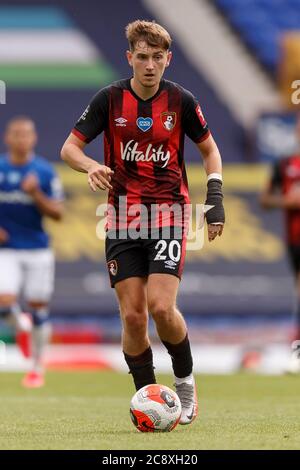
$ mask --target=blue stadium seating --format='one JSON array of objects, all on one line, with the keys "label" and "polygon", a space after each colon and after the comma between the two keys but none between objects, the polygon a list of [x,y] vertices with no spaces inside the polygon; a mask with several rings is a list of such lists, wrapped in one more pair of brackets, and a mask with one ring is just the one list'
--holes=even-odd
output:
[{"label": "blue stadium seating", "polygon": [[264,66],[272,73],[276,72],[280,58],[280,40],[284,32],[292,30],[300,30],[300,0],[215,0],[217,5],[228,19],[233,27],[237,30],[243,40],[251,49]]}]

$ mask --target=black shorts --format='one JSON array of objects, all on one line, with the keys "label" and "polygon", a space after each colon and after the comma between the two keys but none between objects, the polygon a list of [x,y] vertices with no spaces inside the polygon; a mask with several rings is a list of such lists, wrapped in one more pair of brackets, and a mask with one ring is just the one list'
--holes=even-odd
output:
[{"label": "black shorts", "polygon": [[288,247],[288,251],[291,265],[295,274],[298,274],[300,271],[300,245],[289,245]]},{"label": "black shorts", "polygon": [[174,275],[181,279],[185,259],[186,237],[183,233],[179,236],[171,230],[171,237],[166,237],[160,232],[153,238],[140,238],[136,239],[128,238],[122,239],[119,235],[119,239],[111,239],[108,231],[105,244],[106,258],[109,275],[112,288],[117,282],[132,277],[146,277],[150,274],[155,273],[164,273]]}]

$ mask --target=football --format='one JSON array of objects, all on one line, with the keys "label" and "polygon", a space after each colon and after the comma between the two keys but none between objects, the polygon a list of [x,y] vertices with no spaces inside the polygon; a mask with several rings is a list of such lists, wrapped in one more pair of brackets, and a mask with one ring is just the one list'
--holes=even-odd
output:
[{"label": "football", "polygon": [[181,415],[181,404],[178,395],[171,389],[165,385],[157,384],[152,384],[144,387],[137,391],[132,398],[130,406],[130,415],[133,423],[138,430],[142,432],[171,432],[177,425]]}]

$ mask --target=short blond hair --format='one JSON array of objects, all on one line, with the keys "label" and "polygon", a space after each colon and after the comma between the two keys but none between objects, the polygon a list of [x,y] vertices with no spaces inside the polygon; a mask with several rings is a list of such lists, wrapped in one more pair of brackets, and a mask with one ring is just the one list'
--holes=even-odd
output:
[{"label": "short blond hair", "polygon": [[172,40],[167,30],[153,20],[154,21],[137,20],[128,24],[125,29],[126,33],[126,38],[128,39],[130,50],[133,51],[137,42],[140,40],[144,40],[149,46],[154,47],[160,47],[165,50],[167,50],[170,48]]}]

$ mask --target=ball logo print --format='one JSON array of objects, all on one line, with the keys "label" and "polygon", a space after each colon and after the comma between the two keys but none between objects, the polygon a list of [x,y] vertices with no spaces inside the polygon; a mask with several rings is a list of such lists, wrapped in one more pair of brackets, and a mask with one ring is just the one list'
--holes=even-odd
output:
[{"label": "ball logo print", "polygon": [[171,408],[172,408],[177,405],[176,404],[174,397],[167,391],[164,390],[161,394],[161,396],[165,401],[167,405]]},{"label": "ball logo print", "polygon": [[144,387],[137,391],[131,400],[130,409],[130,414],[132,422],[137,429],[142,432],[171,432],[177,425],[181,415],[181,404],[177,394],[167,386],[159,384],[152,384]]}]

